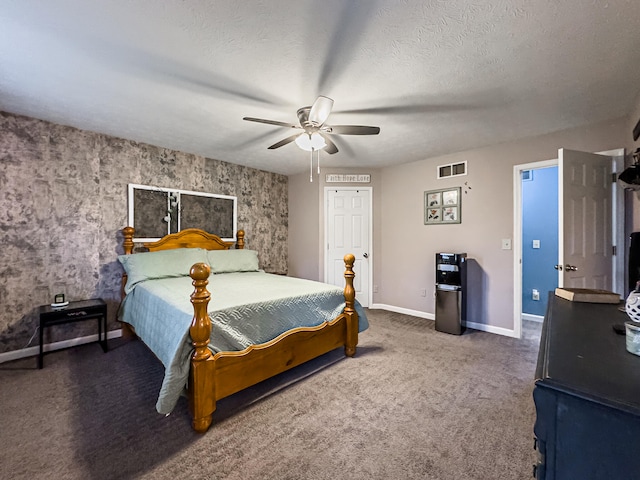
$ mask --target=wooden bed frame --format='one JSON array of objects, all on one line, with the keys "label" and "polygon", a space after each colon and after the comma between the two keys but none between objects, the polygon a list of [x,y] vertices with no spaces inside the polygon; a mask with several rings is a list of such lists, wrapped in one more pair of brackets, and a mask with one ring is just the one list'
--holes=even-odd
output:
[{"label": "wooden bed frame", "polygon": [[[205,433],[211,424],[217,401],[310,360],[340,347],[344,347],[346,356],[355,356],[358,339],[358,315],[354,307],[355,297],[353,264],[356,258],[348,253],[344,258],[346,270],[344,294],[346,305],[342,313],[336,318],[315,327],[302,327],[291,330],[264,344],[252,345],[241,351],[212,353],[208,348],[211,330],[211,322],[207,312],[210,293],[207,289],[210,267],[203,262],[191,266],[190,275],[193,280],[194,290],[190,297],[195,311],[189,332],[195,350],[192,355],[188,387],[189,406],[194,430]],[[187,229],[175,234],[168,235],[156,242],[143,243],[149,251],[198,247],[210,250],[221,250],[233,248],[234,242],[225,242],[218,237],[198,229]],[[126,254],[132,254],[134,246],[134,227],[126,227],[122,230],[124,237],[123,245]],[[244,231],[239,229],[235,248],[244,249]]]}]

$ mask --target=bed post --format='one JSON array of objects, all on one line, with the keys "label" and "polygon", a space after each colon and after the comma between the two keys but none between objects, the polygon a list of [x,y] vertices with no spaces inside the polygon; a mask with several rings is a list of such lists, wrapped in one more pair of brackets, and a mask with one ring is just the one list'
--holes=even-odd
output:
[{"label": "bed post", "polygon": [[123,243],[124,253],[128,255],[132,254],[134,246],[133,238],[134,236],[135,230],[132,226],[128,226],[124,228],[123,227],[122,231],[124,238]]},{"label": "bed post", "polygon": [[[128,255],[132,254],[134,246],[133,238],[135,233],[135,228],[128,226],[122,229],[123,237],[124,237],[123,242],[124,253]],[[122,336],[128,339],[134,339],[136,336],[130,325],[123,322],[121,322]],[[126,272],[123,272],[121,283],[121,302],[125,297],[125,286],[128,278]]]},{"label": "bed post", "polygon": [[237,232],[237,236],[236,249],[244,249],[245,243],[244,239],[245,235],[245,231],[244,230],[240,230]]},{"label": "bed post", "polygon": [[208,370],[214,368],[213,357],[212,353],[208,348],[211,330],[211,323],[207,310],[210,294],[206,288],[211,267],[204,263],[197,263],[190,269],[190,275],[193,280],[194,291],[191,295],[191,302],[194,308],[194,315],[190,329],[190,334],[195,351],[192,356],[189,380],[189,400],[193,427],[197,432],[204,433],[212,423],[212,415],[215,410],[215,388],[214,373]]},{"label": "bed post", "polygon": [[345,355],[351,357],[355,356],[356,350],[356,346],[358,342],[358,315],[355,309],[355,291],[353,281],[355,274],[353,270],[353,266],[356,258],[351,254],[346,254],[344,260],[346,269],[344,275],[346,284],[344,290],[344,295],[346,304],[344,309],[344,313],[347,318],[347,326],[345,346]]},{"label": "bed post", "polygon": [[[124,254],[128,255],[132,254],[134,246],[133,237],[134,237],[135,229],[132,227],[128,226],[124,228],[123,227],[122,231],[124,239],[123,242]],[[124,289],[127,281],[127,276],[126,272],[122,274],[121,289],[121,299],[124,299],[125,295]]]}]

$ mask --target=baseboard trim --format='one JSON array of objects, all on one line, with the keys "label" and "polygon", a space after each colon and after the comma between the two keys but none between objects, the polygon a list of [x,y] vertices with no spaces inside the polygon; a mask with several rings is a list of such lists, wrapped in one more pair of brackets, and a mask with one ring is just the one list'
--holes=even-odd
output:
[{"label": "baseboard trim", "polygon": [[[43,345],[43,352],[53,351],[98,341],[98,334],[86,336]],[[435,320],[435,315],[431,313],[415,310],[384,304],[377,303],[369,306],[372,309],[379,309],[426,319],[431,320]],[[1,353],[0,354],[0,364],[6,362],[28,357],[38,355],[39,351],[39,346],[32,347]],[[473,329],[510,337],[517,337],[514,331],[506,328],[471,322],[466,322],[467,327]],[[108,339],[118,338],[122,336],[122,329],[109,331],[107,334]],[[533,315],[524,314],[521,318],[536,321],[543,321],[535,319],[538,317]],[[525,315],[535,318],[525,318]]]},{"label": "baseboard trim", "polygon": [[519,338],[519,335],[516,334],[514,330],[500,327],[472,322],[466,322],[466,327],[469,328],[486,332],[500,335],[515,338]]},{"label": "baseboard trim", "polygon": [[[372,304],[369,308],[374,309],[378,309],[414,316],[431,320],[435,320],[435,315],[431,313],[408,309],[385,304]],[[472,322],[466,322],[466,327],[469,328],[509,337],[518,338],[514,330],[483,324]]]},{"label": "baseboard trim", "polygon": [[[43,351],[48,352],[58,350],[89,343],[98,342],[98,334],[93,335],[85,336],[47,344],[43,345]],[[10,361],[37,355],[39,354],[39,346],[34,346],[32,347],[6,352],[0,354],[0,364]],[[107,339],[118,338],[122,336],[122,329],[107,331]]]},{"label": "baseboard trim", "polygon": [[521,319],[524,320],[537,322],[542,323],[544,320],[544,316],[522,313],[521,315]]},{"label": "baseboard trim", "polygon": [[408,315],[431,320],[435,320],[435,315],[430,313],[399,307],[394,306],[385,304],[373,304],[368,308],[375,309],[379,309]]}]

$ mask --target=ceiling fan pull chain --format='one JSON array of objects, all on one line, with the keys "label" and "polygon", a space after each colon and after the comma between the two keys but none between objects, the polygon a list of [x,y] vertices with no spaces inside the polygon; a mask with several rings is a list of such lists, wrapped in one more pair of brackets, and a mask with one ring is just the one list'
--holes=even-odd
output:
[{"label": "ceiling fan pull chain", "polygon": [[310,181],[312,184],[313,180],[313,149],[311,149],[310,154]]},{"label": "ceiling fan pull chain", "polygon": [[317,169],[318,177],[320,174],[320,150],[317,150]]}]

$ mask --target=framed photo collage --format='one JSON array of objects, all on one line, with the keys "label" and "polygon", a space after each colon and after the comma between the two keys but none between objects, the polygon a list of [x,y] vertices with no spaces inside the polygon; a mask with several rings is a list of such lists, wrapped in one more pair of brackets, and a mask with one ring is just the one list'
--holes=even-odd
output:
[{"label": "framed photo collage", "polygon": [[461,186],[452,188],[428,191],[424,192],[424,200],[425,204],[424,211],[424,225],[443,224],[454,224],[461,223]]}]

